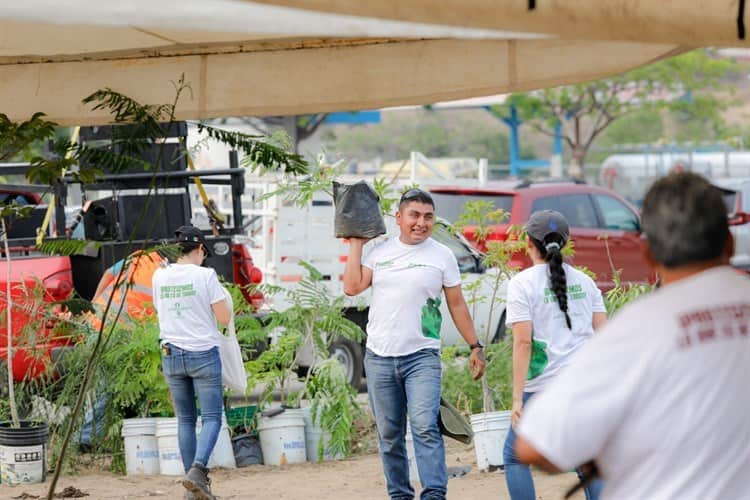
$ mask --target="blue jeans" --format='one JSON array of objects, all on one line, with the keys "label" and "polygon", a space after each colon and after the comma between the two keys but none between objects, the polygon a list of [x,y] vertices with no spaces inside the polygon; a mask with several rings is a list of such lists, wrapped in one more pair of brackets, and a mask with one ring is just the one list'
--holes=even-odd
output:
[{"label": "blue jeans", "polygon": [[447,490],[447,471],[444,446],[438,423],[441,391],[441,370],[440,355],[438,349],[425,349],[409,355],[396,357],[381,357],[368,350],[365,356],[365,366],[369,399],[375,418],[388,493],[392,500],[414,499],[414,490],[409,482],[408,461],[405,444],[407,413],[410,421],[419,476],[423,488],[421,499],[445,499]]},{"label": "blue jeans", "polygon": [[[503,454],[504,466],[506,483],[511,500],[535,500],[536,498],[532,475],[528,466],[519,462],[515,452],[515,447],[516,435],[511,425],[504,445]],[[585,496],[586,500],[598,500],[600,494],[602,489],[602,481],[597,479],[584,488]],[[525,406],[527,402],[534,394],[525,392],[523,395],[523,405]],[[581,472],[576,469],[576,473],[581,477]]]},{"label": "blue jeans", "polygon": [[[222,369],[218,348],[194,352],[181,349],[166,343],[171,351],[168,355],[162,352],[162,369],[169,387],[178,421],[178,443],[184,468],[186,472],[195,464],[206,466],[218,438],[221,426],[223,405]],[[199,436],[196,440],[196,423],[197,419],[196,392],[201,410],[202,428]]]}]

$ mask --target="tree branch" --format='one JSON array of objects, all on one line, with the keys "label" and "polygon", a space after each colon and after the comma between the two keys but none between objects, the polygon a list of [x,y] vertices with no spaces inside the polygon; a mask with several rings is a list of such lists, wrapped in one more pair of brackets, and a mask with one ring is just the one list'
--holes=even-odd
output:
[{"label": "tree branch", "polygon": [[[616,82],[612,82],[607,100],[603,103],[599,103],[598,99],[595,94],[592,90],[592,102],[596,102],[598,106],[599,112],[593,122],[587,139],[584,143],[584,148],[587,150],[593,142],[596,137],[613,121],[623,115],[621,114],[614,115],[610,112],[609,108],[617,96],[620,91],[620,87]],[[599,125],[601,120],[604,116],[605,120],[603,124]]]},{"label": "tree branch", "polygon": [[297,131],[297,135],[298,141],[304,140],[314,134],[317,129],[324,123],[329,113],[317,113],[313,119],[302,127],[298,127]]},{"label": "tree branch", "polygon": [[595,139],[603,130],[607,128],[611,122],[618,118],[622,116],[622,114],[613,117],[607,114],[607,118],[605,122],[597,129],[592,130],[592,132],[589,138],[586,142],[584,148],[587,151]]}]

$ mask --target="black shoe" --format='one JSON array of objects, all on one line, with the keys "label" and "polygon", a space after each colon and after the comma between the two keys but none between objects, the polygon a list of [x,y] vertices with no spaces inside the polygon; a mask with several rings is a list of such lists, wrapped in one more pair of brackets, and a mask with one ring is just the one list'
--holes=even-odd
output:
[{"label": "black shoe", "polygon": [[192,493],[195,500],[217,500],[211,493],[210,488],[210,481],[208,477],[208,469],[205,467],[195,463],[190,469],[182,481],[183,486],[190,492]]}]

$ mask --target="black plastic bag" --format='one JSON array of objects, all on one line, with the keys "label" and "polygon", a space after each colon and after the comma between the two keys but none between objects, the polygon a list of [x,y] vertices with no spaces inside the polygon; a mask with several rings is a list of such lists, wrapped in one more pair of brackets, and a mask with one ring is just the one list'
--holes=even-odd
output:
[{"label": "black plastic bag", "polygon": [[246,434],[242,434],[232,438],[231,440],[236,463],[237,467],[243,467],[251,465],[263,464],[262,450],[257,436]]},{"label": "black plastic bag", "polygon": [[385,224],[381,214],[378,194],[364,181],[360,181],[354,184],[350,185],[333,182],[333,193],[335,209],[335,238],[347,238],[351,237],[367,239],[373,238],[386,233]]}]

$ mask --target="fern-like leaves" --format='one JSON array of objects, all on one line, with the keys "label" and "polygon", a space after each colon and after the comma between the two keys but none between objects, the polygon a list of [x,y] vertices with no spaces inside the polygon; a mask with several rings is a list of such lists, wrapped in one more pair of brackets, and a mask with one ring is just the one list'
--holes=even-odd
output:
[{"label": "fern-like leaves", "polygon": [[77,240],[56,239],[54,240],[45,240],[36,248],[41,252],[48,255],[70,256],[75,255],[88,255],[97,251],[101,244],[95,241]]},{"label": "fern-like leaves", "polygon": [[205,132],[210,138],[221,142],[245,153],[245,161],[249,162],[253,169],[261,167],[267,169],[279,169],[287,173],[298,175],[308,173],[308,163],[301,155],[290,153],[283,148],[262,140],[263,136],[252,135],[238,132],[223,130],[199,123],[198,128],[199,132]]}]

